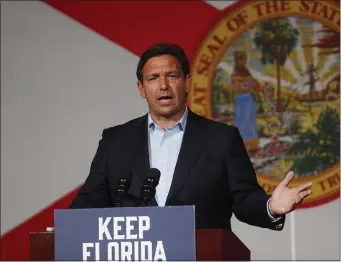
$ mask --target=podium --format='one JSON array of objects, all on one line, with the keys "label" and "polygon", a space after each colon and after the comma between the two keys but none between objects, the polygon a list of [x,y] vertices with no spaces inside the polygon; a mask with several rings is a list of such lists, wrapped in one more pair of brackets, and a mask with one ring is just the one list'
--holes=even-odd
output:
[{"label": "podium", "polygon": [[55,210],[54,219],[55,230],[51,232],[31,232],[30,237],[30,260],[38,261],[57,260],[99,260],[103,261],[122,260],[171,260],[191,261],[195,260],[206,261],[250,261],[250,252],[232,231],[218,229],[203,229],[197,230],[195,226],[195,206],[168,206],[166,207],[145,207],[109,208]]},{"label": "podium", "polygon": [[[217,229],[200,229],[196,231],[196,253],[197,261],[250,261],[250,251],[233,232],[227,230]],[[54,261],[54,232],[30,232],[30,261]]]}]

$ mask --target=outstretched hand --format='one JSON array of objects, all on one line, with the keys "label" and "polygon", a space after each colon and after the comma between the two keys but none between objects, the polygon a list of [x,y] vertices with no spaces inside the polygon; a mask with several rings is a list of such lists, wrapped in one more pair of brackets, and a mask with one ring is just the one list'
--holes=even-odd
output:
[{"label": "outstretched hand", "polygon": [[312,185],[312,182],[307,183],[297,187],[291,188],[287,186],[294,177],[294,172],[290,171],[287,175],[275,189],[270,200],[269,205],[269,211],[273,216],[286,214],[294,210],[298,204],[300,204],[304,199],[306,197],[311,194],[311,190],[307,189]]}]

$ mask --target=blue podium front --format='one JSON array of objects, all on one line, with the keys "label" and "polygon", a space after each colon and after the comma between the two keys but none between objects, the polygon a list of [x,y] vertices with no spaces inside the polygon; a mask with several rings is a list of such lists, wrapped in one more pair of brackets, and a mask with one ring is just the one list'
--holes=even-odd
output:
[{"label": "blue podium front", "polygon": [[56,210],[54,219],[55,231],[55,260],[70,260],[85,261],[89,260],[114,261],[141,261],[145,260],[154,261],[196,260],[195,225],[195,213],[194,206],[153,207],[135,207],[113,208],[87,209],[78,209]]}]

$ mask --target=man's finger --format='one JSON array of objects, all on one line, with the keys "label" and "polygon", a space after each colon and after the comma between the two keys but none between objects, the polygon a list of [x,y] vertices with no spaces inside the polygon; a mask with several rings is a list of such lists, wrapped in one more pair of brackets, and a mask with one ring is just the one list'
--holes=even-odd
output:
[{"label": "man's finger", "polygon": [[301,201],[306,197],[312,193],[312,191],[310,190],[305,190],[307,191],[303,191],[298,194],[298,196]]},{"label": "man's finger", "polygon": [[280,185],[283,186],[287,186],[289,183],[294,177],[294,173],[295,172],[292,171],[288,172],[288,173],[285,178],[281,181]]},{"label": "man's finger", "polygon": [[311,182],[304,184],[298,187],[298,191],[300,192],[308,188],[312,185],[312,182]]}]

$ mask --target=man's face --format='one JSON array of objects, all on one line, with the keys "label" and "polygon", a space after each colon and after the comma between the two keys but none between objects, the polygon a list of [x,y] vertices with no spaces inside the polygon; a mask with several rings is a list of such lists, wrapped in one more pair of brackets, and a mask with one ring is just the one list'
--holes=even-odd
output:
[{"label": "man's face", "polygon": [[161,117],[169,118],[174,116],[185,108],[186,92],[190,92],[190,79],[185,77],[181,69],[179,61],[171,55],[162,55],[160,56],[154,57],[148,60],[144,66],[143,71],[143,81],[138,83],[138,87],[141,96],[147,100],[151,113]]}]

